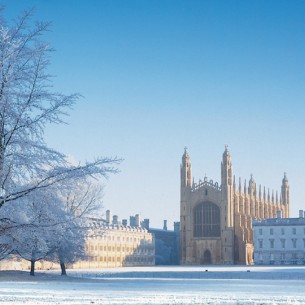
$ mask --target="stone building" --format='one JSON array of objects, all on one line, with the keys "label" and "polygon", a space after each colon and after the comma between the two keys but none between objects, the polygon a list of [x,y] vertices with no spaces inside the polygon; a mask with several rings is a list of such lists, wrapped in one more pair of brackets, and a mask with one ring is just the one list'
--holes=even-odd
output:
[{"label": "stone building", "polygon": [[253,237],[252,220],[276,217],[276,213],[278,210],[282,211],[284,217],[289,217],[289,187],[287,178],[285,173],[282,183],[280,199],[277,192],[275,195],[261,186],[257,187],[252,175],[248,185],[245,182],[242,188],[241,178],[236,186],[235,176],[233,176],[231,158],[227,145],[223,154],[221,166],[221,184],[215,183],[205,177],[203,181],[195,183],[192,177],[192,172],[190,156],[186,148],[182,157],[181,171],[180,218],[181,264],[251,264],[253,261]]},{"label": "stone building", "polygon": [[254,240],[254,260],[255,264],[262,264],[267,265],[271,264],[280,265],[305,265],[305,224],[304,211],[300,209],[299,218],[282,218],[282,214],[279,210],[277,218],[261,220],[253,220]]},{"label": "stone building", "polygon": [[[118,216],[114,214],[112,221],[96,218],[87,218],[86,225],[89,229],[85,247],[86,251],[86,255],[80,260],[72,264],[68,264],[67,268],[77,269],[78,268],[93,268],[112,267],[135,266],[151,266],[155,265],[155,243],[154,236],[145,228],[138,226],[133,226],[123,225],[118,220]],[[0,261],[0,270],[30,270],[30,262],[26,261],[15,255],[11,255],[7,259]],[[60,269],[59,264],[42,260],[36,262],[36,270],[56,269]]]},{"label": "stone building", "polygon": [[180,222],[174,222],[174,230],[168,230],[167,226],[167,222],[165,219],[164,222],[163,229],[155,228],[148,228],[148,231],[153,234],[155,242],[155,265],[178,265],[180,256],[179,252],[180,230]]},{"label": "stone building", "polygon": [[91,233],[87,239],[86,248],[86,259],[77,262],[69,267],[76,268],[91,268],[112,267],[135,266],[150,266],[155,265],[155,246],[153,236],[147,229],[138,226],[134,227],[117,224],[117,216],[114,215],[114,223],[105,223],[105,221],[100,219],[91,219]]}]

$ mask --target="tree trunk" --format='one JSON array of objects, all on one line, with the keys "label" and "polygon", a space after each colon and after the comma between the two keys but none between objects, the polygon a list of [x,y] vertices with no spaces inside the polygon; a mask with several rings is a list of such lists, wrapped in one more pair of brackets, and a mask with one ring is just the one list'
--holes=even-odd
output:
[{"label": "tree trunk", "polygon": [[35,272],[35,261],[33,260],[31,260],[31,266],[30,275],[33,276],[35,275],[34,270]]},{"label": "tree trunk", "polygon": [[61,275],[62,275],[66,276],[67,274],[66,275],[66,270],[65,263],[61,262],[60,264],[61,270]]}]

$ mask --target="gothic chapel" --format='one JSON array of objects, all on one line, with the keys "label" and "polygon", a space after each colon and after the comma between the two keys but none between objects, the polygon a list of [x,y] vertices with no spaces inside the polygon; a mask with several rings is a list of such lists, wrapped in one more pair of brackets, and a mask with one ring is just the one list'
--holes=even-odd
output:
[{"label": "gothic chapel", "polygon": [[239,179],[239,184],[237,189],[235,179],[232,175],[232,167],[230,153],[226,145],[221,166],[221,185],[205,178],[196,183],[192,180],[192,172],[190,158],[189,154],[186,148],[182,157],[181,172],[181,200],[180,204],[181,238],[181,264],[251,264],[253,261],[253,235],[252,220],[255,219],[275,218],[277,211],[281,211],[284,218],[289,218],[289,187],[287,178],[285,173],[282,181],[281,194],[280,199],[277,192],[275,197],[273,190],[270,196],[270,191],[260,187],[257,190],[252,174],[247,188],[246,180],[242,191],[241,179]]}]

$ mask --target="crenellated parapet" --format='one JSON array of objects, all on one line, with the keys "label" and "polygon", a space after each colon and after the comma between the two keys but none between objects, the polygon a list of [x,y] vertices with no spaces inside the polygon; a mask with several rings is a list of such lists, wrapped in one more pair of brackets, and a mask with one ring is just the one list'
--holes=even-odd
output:
[{"label": "crenellated parapet", "polygon": [[199,179],[199,181],[200,182],[196,183],[193,181],[192,187],[192,191],[196,191],[200,189],[205,187],[209,187],[214,189],[218,191],[221,191],[221,187],[219,186],[218,182],[213,183],[215,182],[212,180],[208,180],[208,179],[206,176],[203,181]]}]

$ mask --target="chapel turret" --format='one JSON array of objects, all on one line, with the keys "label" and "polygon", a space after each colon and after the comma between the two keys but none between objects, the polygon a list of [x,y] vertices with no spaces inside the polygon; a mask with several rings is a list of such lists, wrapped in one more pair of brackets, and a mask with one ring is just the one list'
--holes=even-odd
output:
[{"label": "chapel turret", "polygon": [[182,155],[181,173],[181,186],[184,187],[191,187],[192,181],[192,174],[190,157],[188,151],[186,147],[185,146],[183,157]]},{"label": "chapel turret", "polygon": [[289,216],[289,188],[288,179],[286,173],[284,173],[284,177],[282,181],[281,192],[281,196],[283,204],[284,206],[285,204],[285,215],[284,215],[287,219]]},{"label": "chapel turret", "polygon": [[232,194],[233,196],[232,189],[232,168],[231,157],[228,149],[228,145],[226,145],[225,148],[223,155],[221,167],[221,183],[222,195],[223,205],[227,206],[226,210],[225,221],[226,227],[232,227],[233,225],[233,199]]},{"label": "chapel turret", "polygon": [[222,187],[224,187],[224,188],[229,185],[231,186],[232,184],[232,168],[231,157],[228,149],[228,145],[226,145],[225,148],[225,150],[223,154],[223,158],[221,166],[222,166],[222,176],[221,174],[222,180]]}]

